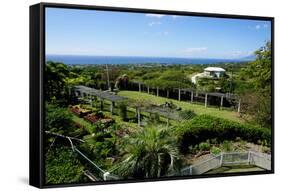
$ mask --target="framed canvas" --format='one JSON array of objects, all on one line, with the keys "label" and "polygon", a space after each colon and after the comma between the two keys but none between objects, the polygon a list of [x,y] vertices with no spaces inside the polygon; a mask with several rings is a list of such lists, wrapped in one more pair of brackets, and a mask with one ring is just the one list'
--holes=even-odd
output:
[{"label": "framed canvas", "polygon": [[270,17],[187,12],[177,11],[123,8],[47,3],[40,3],[30,7],[30,184],[39,188],[86,185],[154,181],[199,178],[267,174],[274,172],[274,18]]}]

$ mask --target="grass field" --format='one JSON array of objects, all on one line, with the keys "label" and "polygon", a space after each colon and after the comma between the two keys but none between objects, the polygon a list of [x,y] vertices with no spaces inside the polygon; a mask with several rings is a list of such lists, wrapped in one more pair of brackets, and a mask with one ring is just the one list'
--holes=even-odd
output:
[{"label": "grass field", "polygon": [[172,99],[161,97],[159,97],[145,93],[141,93],[136,91],[119,91],[118,95],[127,97],[131,99],[144,99],[149,101],[155,104],[162,104],[166,102],[170,102],[171,101],[178,106],[179,106],[184,110],[193,110],[196,114],[200,115],[201,114],[207,114],[213,116],[220,117],[226,119],[235,121],[240,122],[244,122],[239,117],[237,112],[233,111],[225,110],[220,110],[217,108],[207,107],[207,108],[203,105],[196,104],[192,104],[188,102],[180,101]]}]

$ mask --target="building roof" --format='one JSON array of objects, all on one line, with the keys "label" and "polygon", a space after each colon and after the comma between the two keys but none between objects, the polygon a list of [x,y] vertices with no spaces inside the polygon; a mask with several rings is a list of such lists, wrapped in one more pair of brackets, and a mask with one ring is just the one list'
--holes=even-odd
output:
[{"label": "building roof", "polygon": [[204,69],[204,71],[208,71],[221,72],[225,72],[225,69],[218,67],[208,67]]},{"label": "building roof", "polygon": [[103,91],[88,87],[80,85],[77,86],[75,86],[75,89],[80,92],[83,93],[87,93],[91,95],[99,97],[103,99],[109,100],[114,102],[118,102],[123,101],[128,99],[125,97],[113,94],[111,92]]}]

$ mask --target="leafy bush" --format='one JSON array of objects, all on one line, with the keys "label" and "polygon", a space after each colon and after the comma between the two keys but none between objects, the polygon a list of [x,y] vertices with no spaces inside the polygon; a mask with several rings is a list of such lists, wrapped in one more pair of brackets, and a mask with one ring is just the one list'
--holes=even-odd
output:
[{"label": "leafy bush", "polygon": [[208,151],[210,148],[210,143],[208,142],[203,142],[199,144],[199,149],[202,151]]},{"label": "leafy bush", "polygon": [[100,164],[104,163],[102,161],[108,157],[112,157],[117,151],[116,152],[117,142],[117,138],[115,134],[114,133],[97,131],[99,132],[94,132],[94,135],[87,135],[82,138],[86,141],[85,142],[79,145],[79,149],[83,152],[89,157],[96,160],[97,162],[98,160]]},{"label": "leafy bush", "polygon": [[263,153],[267,153],[270,154],[271,153],[271,149],[269,147],[263,146],[262,147],[262,151]]},{"label": "leafy bush", "polygon": [[103,118],[104,116],[103,112],[101,111],[97,111],[95,115],[99,118]]},{"label": "leafy bush", "polygon": [[231,142],[226,140],[227,141],[223,141],[222,148],[223,146],[223,150],[228,152],[232,150],[233,148],[232,147],[232,143]]},{"label": "leafy bush", "polygon": [[45,131],[46,130],[58,133],[69,133],[72,129],[73,131],[74,124],[71,119],[71,114],[67,112],[64,108],[60,108],[54,105],[51,105],[47,104],[46,107],[45,127]]},{"label": "leafy bush", "polygon": [[178,129],[179,131],[181,147],[183,152],[187,152],[188,146],[198,144],[207,140],[208,139],[212,139],[216,138],[217,142],[221,142],[225,140],[234,140],[238,137],[242,138],[241,139],[249,142],[258,143],[259,140],[265,140],[270,146],[271,142],[271,133],[270,129],[264,128],[259,127],[248,124],[242,124],[235,122],[219,118],[206,115],[200,115],[185,123]]},{"label": "leafy bush", "polygon": [[74,183],[85,182],[86,180],[85,176],[83,174],[84,167],[82,165],[76,157],[76,155],[71,149],[64,147],[60,148],[55,148],[46,153],[46,184],[61,184]]},{"label": "leafy bush", "polygon": [[211,153],[215,155],[219,155],[221,153],[221,149],[217,147],[212,147],[210,151]]}]

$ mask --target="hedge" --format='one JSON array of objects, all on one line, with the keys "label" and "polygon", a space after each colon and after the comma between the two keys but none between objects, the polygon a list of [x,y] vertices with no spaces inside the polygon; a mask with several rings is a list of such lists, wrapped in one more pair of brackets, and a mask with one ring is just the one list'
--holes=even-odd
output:
[{"label": "hedge", "polygon": [[243,124],[216,117],[211,116],[207,115],[201,115],[197,116],[183,124],[179,129],[179,136],[181,147],[183,151],[187,151],[188,146],[198,144],[209,139],[215,139],[220,142],[227,140],[234,140],[238,137],[248,142],[256,143],[266,140],[268,144],[271,144],[271,130],[267,128],[260,127],[249,124]]}]

